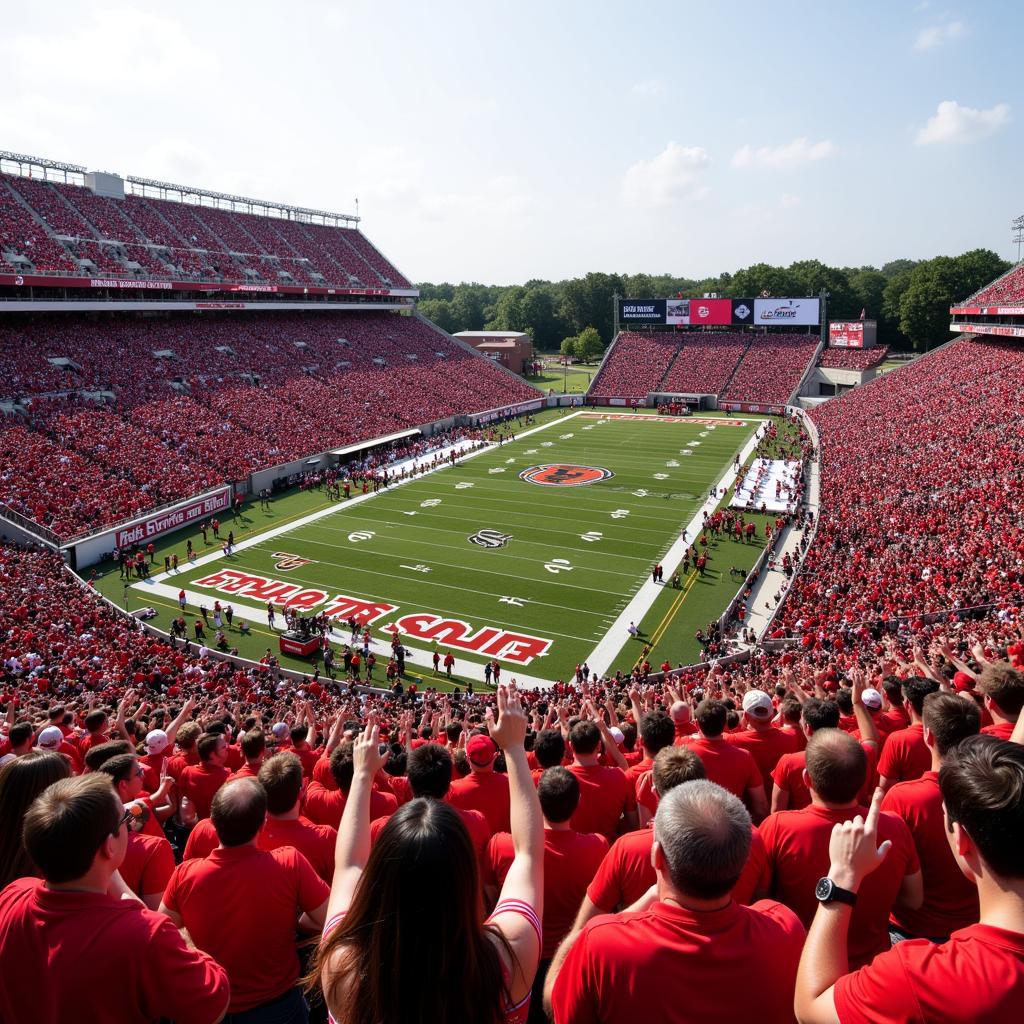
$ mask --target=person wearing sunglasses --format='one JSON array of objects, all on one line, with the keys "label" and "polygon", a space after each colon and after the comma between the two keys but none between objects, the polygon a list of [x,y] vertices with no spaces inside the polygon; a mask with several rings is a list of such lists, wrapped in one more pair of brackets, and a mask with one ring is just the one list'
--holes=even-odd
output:
[{"label": "person wearing sunglasses", "polygon": [[132,808],[125,808],[105,774],[91,774],[54,783],[40,795],[25,814],[24,844],[43,877],[18,879],[0,893],[0,974],[6,981],[0,988],[0,1020],[52,1022],[74,1018],[80,1024],[107,1022],[149,1022],[171,1017],[179,1024],[214,1024],[222,1019],[228,1005],[229,985],[226,973],[209,955],[190,947],[169,919],[146,908],[125,886],[118,873],[126,851]]}]

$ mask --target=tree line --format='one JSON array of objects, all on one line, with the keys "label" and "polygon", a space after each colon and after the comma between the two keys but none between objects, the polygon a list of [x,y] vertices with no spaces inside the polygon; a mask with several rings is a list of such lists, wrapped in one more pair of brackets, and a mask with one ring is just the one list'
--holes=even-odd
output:
[{"label": "tree line", "polygon": [[[465,330],[508,330],[529,332],[539,350],[558,351],[566,339],[580,339],[589,328],[595,328],[601,349],[610,342],[613,329],[613,297],[698,297],[711,292],[727,297],[755,297],[765,292],[775,296],[817,296],[823,288],[828,292],[829,319],[857,319],[863,309],[868,317],[878,319],[878,341],[898,349],[926,349],[949,339],[949,308],[1011,267],[990,249],[975,249],[954,257],[940,256],[927,260],[896,259],[879,267],[830,267],[817,260],[797,261],[786,267],[760,263],[718,277],[695,280],[668,275],[588,273],[583,277],[554,282],[534,279],[521,285],[501,286],[472,283],[420,283],[420,311],[449,333]],[[585,349],[594,350],[594,337],[587,332]]]}]

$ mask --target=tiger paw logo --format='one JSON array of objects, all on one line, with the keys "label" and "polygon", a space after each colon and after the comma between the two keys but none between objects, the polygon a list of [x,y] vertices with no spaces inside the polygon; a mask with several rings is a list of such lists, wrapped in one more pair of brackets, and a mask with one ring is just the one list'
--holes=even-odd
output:
[{"label": "tiger paw logo", "polygon": [[474,534],[468,537],[468,541],[473,544],[487,548],[496,548],[505,546],[512,538],[512,535],[506,534],[494,529],[485,528],[478,531]]},{"label": "tiger paw logo", "polygon": [[606,468],[566,464],[548,464],[528,468],[519,474],[521,479],[534,484],[550,486],[580,486],[599,482],[613,477],[614,473]]},{"label": "tiger paw logo", "polygon": [[276,569],[287,572],[294,570],[311,563],[311,560],[307,559],[285,552],[273,552],[272,557],[279,560],[274,563]]}]

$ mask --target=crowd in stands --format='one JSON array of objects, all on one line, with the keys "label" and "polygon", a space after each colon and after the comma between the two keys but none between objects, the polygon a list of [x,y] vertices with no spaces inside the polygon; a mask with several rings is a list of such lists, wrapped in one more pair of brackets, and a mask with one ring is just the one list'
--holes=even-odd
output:
[{"label": "crowd in stands", "polygon": [[589,393],[590,398],[610,398],[645,399],[648,393],[660,390],[660,384],[678,349],[678,341],[673,335],[660,333],[644,333],[624,331],[618,335],[614,348],[606,360]]},{"label": "crowd in stands", "polygon": [[[445,337],[422,320],[386,314],[285,313],[124,318],[96,322],[57,316],[15,320],[0,325],[0,362],[11,370],[0,382],[0,398],[20,402],[26,413],[0,419],[0,501],[64,537],[120,521],[138,511],[200,492],[215,483],[241,480],[254,471],[469,412],[483,411],[536,397],[535,389]],[[74,365],[54,365],[49,359],[68,360]]]},{"label": "crowd in stands", "polygon": [[952,650],[904,663],[881,652],[830,671],[808,659],[672,675],[658,685],[579,678],[538,691],[409,696],[281,678],[270,664],[246,670],[151,637],[104,605],[50,553],[3,547],[0,552],[0,968],[0,1020],[81,1020],[216,1022],[337,1020],[403,1024],[408,1021],[579,1022],[687,1019],[790,1021],[1009,1021],[1024,1012],[1024,873],[1019,854],[1024,821],[1024,635],[1018,622],[962,659]]},{"label": "crowd in stands", "polygon": [[755,338],[745,353],[722,396],[723,400],[769,404],[783,404],[789,401],[814,355],[819,341],[814,335],[800,334],[790,335],[769,333]]},{"label": "crowd in stands", "polygon": [[719,394],[724,390],[751,340],[750,336],[737,333],[694,333],[682,335],[683,344],[661,385],[660,390],[673,393]]},{"label": "crowd in stands", "polygon": [[979,291],[961,304],[966,306],[1021,305],[1024,301],[1024,264],[1019,264],[1002,277]]},{"label": "crowd in stands", "polygon": [[847,348],[826,348],[822,354],[818,365],[823,368],[836,369],[844,369],[864,371],[880,365],[886,358],[889,350],[888,346],[882,346],[869,349]]},{"label": "crowd in stands", "polygon": [[409,288],[413,287],[359,230],[275,218],[219,208],[127,194],[123,201],[98,195],[82,186],[0,174],[0,248],[25,257],[33,266],[5,265],[6,270],[73,273],[81,270],[75,260],[88,260],[103,276],[313,285],[365,288]]}]

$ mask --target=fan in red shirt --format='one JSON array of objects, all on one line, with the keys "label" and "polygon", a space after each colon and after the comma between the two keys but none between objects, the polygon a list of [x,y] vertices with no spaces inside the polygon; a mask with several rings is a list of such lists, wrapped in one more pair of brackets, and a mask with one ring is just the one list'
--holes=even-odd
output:
[{"label": "fan in red shirt", "polygon": [[770,696],[763,691],[754,689],[746,692],[742,700],[745,728],[737,732],[725,734],[727,742],[751,754],[764,781],[766,804],[766,810],[771,797],[772,773],[782,755],[797,751],[797,743],[791,734],[775,728],[771,724],[775,709]]},{"label": "fan in red shirt", "polygon": [[244,764],[230,775],[228,781],[233,781],[239,778],[257,777],[266,755],[266,739],[262,728],[254,728],[244,733],[239,742],[239,746],[244,759]]},{"label": "fan in red shirt", "polygon": [[1015,669],[1007,661],[984,665],[978,681],[978,690],[983,696],[984,706],[992,718],[992,724],[982,727],[982,733],[1004,739],[1009,739],[1024,706],[1024,672]]},{"label": "fan in red shirt", "polygon": [[723,735],[727,720],[728,709],[724,701],[712,699],[701,700],[696,710],[698,735],[683,741],[700,756],[710,781],[717,783],[747,804],[755,823],[763,819],[769,811],[762,777],[751,754],[730,744]]},{"label": "fan in red shirt", "polygon": [[197,948],[209,953],[227,972],[231,988],[230,1013],[243,1013],[257,1008],[272,1009],[283,1019],[300,1019],[305,1002],[298,987],[299,965],[295,942],[296,921],[300,932],[314,934],[323,929],[330,887],[315,873],[307,858],[290,846],[267,852],[259,849],[256,842],[267,813],[267,796],[257,780],[242,779],[226,785],[215,795],[210,813],[221,844],[205,859],[185,861],[177,867],[168,885],[160,908],[178,928],[186,928]]},{"label": "fan in red shirt", "polygon": [[91,775],[55,782],[32,804],[24,820],[24,842],[43,879],[25,878],[9,884],[0,896],[0,1020],[54,1022],[68,1019],[69,1007],[80,1007],[76,1015],[84,1020],[83,999],[88,999],[87,1018],[96,1024],[143,1024],[166,1016],[184,1024],[210,1024],[221,1019],[229,1001],[227,972],[206,953],[190,948],[169,920],[145,908],[124,886],[116,871],[123,861],[128,840],[124,808],[106,777]]},{"label": "fan in red shirt", "polygon": [[675,731],[675,739],[677,743],[697,732],[697,728],[691,720],[691,708],[687,702],[680,700],[675,700],[670,708],[670,717],[672,718]]},{"label": "fan in red shirt", "polygon": [[471,768],[470,774],[464,778],[453,781],[449,791],[448,801],[454,808],[480,811],[486,818],[491,834],[510,831],[510,808],[509,785],[507,775],[493,771],[498,748],[488,735],[478,734],[470,737],[466,744],[466,752]]},{"label": "fan in red shirt", "polygon": [[[569,932],[588,885],[608,850],[608,841],[601,835],[575,832],[569,823],[581,796],[578,780],[568,769],[560,766],[547,769],[537,789],[544,820],[544,906],[541,955],[531,1001],[540,1009],[544,982],[552,958],[559,944]],[[514,841],[511,833],[498,833],[489,840],[483,862],[482,879],[490,906],[494,904],[515,859]]]},{"label": "fan in red shirt", "polygon": [[954,930],[977,923],[979,912],[977,888],[961,873],[946,839],[946,828],[938,777],[944,758],[960,741],[979,732],[980,714],[977,704],[950,693],[934,693],[926,697],[923,709],[924,737],[932,759],[931,769],[919,779],[896,784],[887,792],[881,810],[897,814],[910,829],[921,864],[925,899],[918,910],[896,908],[893,912],[889,930],[894,939],[921,937],[944,942]]},{"label": "fan in red shirt", "polygon": [[[955,932],[940,946],[922,938],[900,942],[851,974],[847,966],[847,935],[853,911],[844,898],[823,900],[811,926],[797,980],[795,1008],[798,1019],[806,1024],[892,1024],[909,1021],[950,1021],[1006,1022],[1024,1019],[1024,863],[1020,855],[1020,838],[1024,831],[1024,746],[984,735],[968,737],[950,751],[938,775],[947,824],[947,841],[962,873],[978,887],[980,922]],[[821,885],[822,896],[850,893],[858,904],[865,881],[889,859],[886,844],[877,844],[882,794],[879,789],[866,820],[856,819],[835,830],[830,846],[829,885]]]},{"label": "fan in red shirt", "polygon": [[890,734],[881,751],[878,765],[879,785],[885,790],[895,783],[919,778],[931,767],[931,756],[924,742],[921,716],[925,697],[938,690],[938,684],[932,680],[921,677],[913,677],[903,682],[904,708],[912,720],[908,728],[899,730]]},{"label": "fan in red shirt", "polygon": [[657,808],[657,795],[651,787],[645,787],[645,800],[641,804],[639,786],[640,780],[652,770],[655,757],[663,749],[672,745],[675,740],[675,728],[671,718],[660,708],[642,714],[639,724],[639,730],[644,752],[644,758],[629,768],[626,773],[633,785],[641,815],[641,824],[652,818]]},{"label": "fan in red shirt", "polygon": [[752,829],[749,813],[736,797],[706,779],[681,784],[662,796],[655,820],[653,853],[658,884],[624,914],[596,917],[561,946],[550,969],[544,992],[556,1024],[634,1024],[639,1020],[755,1020],[765,1022],[792,1021],[792,991],[805,932],[795,914],[781,904],[765,901],[748,908],[736,904],[730,896],[747,863]]},{"label": "fan in red shirt", "polygon": [[595,719],[582,719],[573,725],[568,736],[574,759],[568,770],[578,779],[581,793],[579,803],[570,823],[574,830],[581,833],[598,833],[610,841],[618,834],[635,829],[638,824],[634,786],[621,767],[604,766],[599,763],[604,739],[604,750],[624,764],[603,719],[599,717]]},{"label": "fan in red shirt", "polygon": [[[304,806],[305,816],[314,823],[338,829],[353,779],[353,741],[345,741],[332,752],[329,761],[330,773],[338,788],[330,790],[314,780],[307,787]],[[392,793],[374,788],[371,797],[371,820],[391,814],[398,808],[398,801]]]},{"label": "fan in red shirt", "polygon": [[93,710],[86,715],[84,722],[87,734],[78,741],[79,749],[83,757],[93,747],[100,745],[109,741],[108,726],[108,718],[106,712],[99,710]]},{"label": "fan in red shirt", "polygon": [[[761,826],[768,862],[772,894],[796,912],[807,927],[815,915],[815,883],[827,872],[830,836],[835,825],[867,813],[857,800],[867,771],[867,760],[861,745],[843,730],[825,729],[811,737],[806,752],[806,779],[811,792],[812,805],[799,811],[781,811],[770,816]],[[892,846],[885,864],[863,888],[853,915],[850,944],[850,962],[859,966],[889,946],[888,922],[890,912],[895,904],[912,909],[920,907],[923,897],[923,885],[916,850],[908,828],[897,816],[885,814],[879,820],[880,833]]]},{"label": "fan in red shirt", "polygon": [[[408,799],[425,798],[445,801],[451,786],[453,767],[451,755],[447,749],[436,743],[428,743],[411,751],[407,756],[406,768],[409,791]],[[487,820],[481,812],[465,808],[455,808],[465,825],[482,868],[484,852],[492,833]],[[370,829],[371,842],[375,842],[390,816],[373,819]]]},{"label": "fan in red shirt", "polygon": [[226,737],[220,734],[204,733],[196,742],[199,764],[186,767],[182,770],[177,783],[181,795],[192,803],[197,817],[201,820],[209,817],[213,799],[218,790],[228,779],[230,772],[225,765],[228,743]]}]

